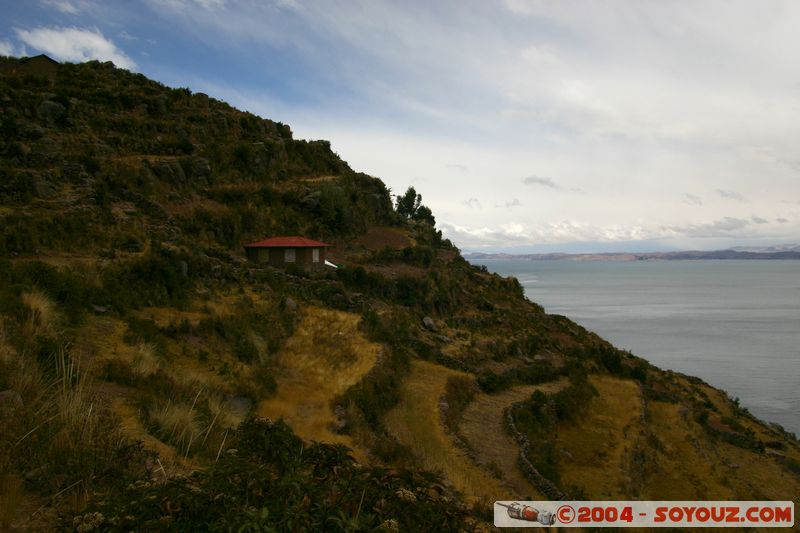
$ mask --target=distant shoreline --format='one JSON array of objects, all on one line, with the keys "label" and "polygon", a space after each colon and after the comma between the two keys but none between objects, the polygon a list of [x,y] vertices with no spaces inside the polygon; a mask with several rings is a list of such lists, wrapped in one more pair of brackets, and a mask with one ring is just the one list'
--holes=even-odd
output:
[{"label": "distant shoreline", "polygon": [[667,252],[633,253],[614,252],[608,253],[550,253],[528,254],[494,253],[487,253],[475,252],[462,254],[466,260],[498,259],[519,259],[537,261],[569,260],[578,261],[646,261],[669,260],[800,260],[800,251],[757,252],[730,250],[720,250],[718,251],[687,251]]}]

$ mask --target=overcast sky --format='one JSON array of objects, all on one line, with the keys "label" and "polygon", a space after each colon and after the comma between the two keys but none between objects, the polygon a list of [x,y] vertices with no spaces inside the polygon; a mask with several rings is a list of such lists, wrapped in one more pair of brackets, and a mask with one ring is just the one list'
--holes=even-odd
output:
[{"label": "overcast sky", "polygon": [[466,0],[444,1],[168,0],[114,1],[88,0],[1,0],[0,55],[33,55],[44,52],[64,62],[100,58],[171,85],[204,92],[262,116],[290,124],[297,138],[325,138],[353,168],[380,177],[397,193],[413,185],[434,212],[440,228],[462,249],[609,250],[711,249],[737,245],[800,243],[800,1],[690,1]]}]

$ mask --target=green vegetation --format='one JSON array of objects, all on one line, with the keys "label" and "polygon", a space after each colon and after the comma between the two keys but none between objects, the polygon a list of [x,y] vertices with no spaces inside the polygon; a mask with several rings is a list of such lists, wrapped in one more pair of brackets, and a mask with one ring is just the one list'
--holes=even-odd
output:
[{"label": "green vegetation", "polygon": [[541,475],[557,485],[560,481],[560,476],[557,465],[558,459],[555,440],[555,433],[558,423],[573,421],[585,412],[592,397],[597,396],[597,391],[588,381],[585,373],[581,367],[577,366],[572,368],[569,374],[569,385],[554,394],[547,394],[537,390],[528,401],[512,406],[511,411],[517,429],[527,438],[530,445],[528,458]]},{"label": "green vegetation", "polygon": [[396,206],[397,211],[400,216],[413,220],[423,221],[431,226],[435,226],[435,219],[430,209],[426,206],[422,205],[422,199],[421,194],[417,193],[414,187],[409,187],[404,195],[397,197]]},{"label": "green vegetation", "polygon": [[65,521],[66,528],[91,520],[104,531],[128,531],[132,528],[228,531],[286,531],[299,529],[313,531],[373,531],[469,530],[463,514],[434,475],[372,467],[357,467],[344,447],[317,443],[305,445],[285,424],[248,420],[233,435],[229,452],[224,454],[206,471],[198,472],[187,478],[176,478],[162,484],[138,483],[121,493],[112,493],[91,505],[81,513]]}]

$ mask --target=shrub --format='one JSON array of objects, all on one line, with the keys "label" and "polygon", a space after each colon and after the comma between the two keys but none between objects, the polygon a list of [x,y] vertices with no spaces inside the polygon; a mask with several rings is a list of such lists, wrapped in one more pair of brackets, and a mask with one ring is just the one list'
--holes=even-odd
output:
[{"label": "shrub", "polygon": [[[236,453],[222,453],[218,461],[188,478],[178,477],[161,484],[141,483],[94,500],[78,516],[66,518],[61,527],[68,529],[83,521],[96,521],[98,529],[106,531],[153,530],[170,529],[190,531],[279,531],[301,529],[312,531],[366,531],[385,530],[388,522],[394,530],[407,531],[438,530],[445,531],[468,530],[464,512],[457,502],[445,497],[439,478],[431,474],[399,469],[357,466],[343,446],[315,443],[305,445],[284,423],[250,419],[244,422],[229,438],[230,446]],[[397,498],[398,493],[411,493],[415,498]]]}]

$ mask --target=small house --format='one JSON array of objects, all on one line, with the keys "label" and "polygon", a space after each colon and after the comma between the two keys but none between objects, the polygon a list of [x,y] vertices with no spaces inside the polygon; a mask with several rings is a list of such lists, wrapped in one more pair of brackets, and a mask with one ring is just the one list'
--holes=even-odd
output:
[{"label": "small house", "polygon": [[273,267],[284,268],[291,263],[303,268],[322,268],[326,263],[326,249],[332,245],[298,236],[282,236],[274,237],[258,241],[245,245],[245,251],[248,260],[258,263],[266,263]]}]

